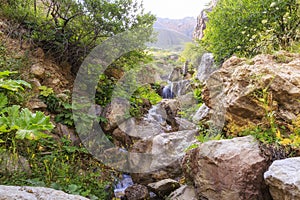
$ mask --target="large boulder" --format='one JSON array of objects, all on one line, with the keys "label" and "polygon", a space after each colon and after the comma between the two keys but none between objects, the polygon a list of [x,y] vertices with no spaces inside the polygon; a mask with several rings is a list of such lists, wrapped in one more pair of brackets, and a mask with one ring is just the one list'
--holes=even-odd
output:
[{"label": "large boulder", "polygon": [[221,104],[224,109],[223,115],[225,115],[226,120],[240,126],[245,126],[251,124],[259,124],[264,118],[267,112],[273,112],[277,120],[285,122],[292,122],[300,112],[300,55],[281,52],[274,56],[268,55],[259,55],[251,60],[242,59],[234,56],[225,62],[220,69],[214,72],[206,83],[206,88],[203,93],[203,99],[208,107],[213,108]]},{"label": "large boulder", "polygon": [[[142,153],[142,156],[135,156],[135,154],[131,155],[129,159],[130,165],[133,169],[136,169],[137,173],[132,173],[132,178],[136,183],[146,184],[169,178],[174,179],[182,176],[182,170],[180,166],[181,161],[185,153],[185,149],[189,147],[192,144],[196,142],[195,135],[197,134],[197,130],[186,130],[182,131],[167,133],[163,133],[156,136],[151,139],[145,140],[141,140],[134,144],[130,151],[134,153]],[[140,172],[139,174],[138,169]]]},{"label": "large boulder", "polygon": [[264,175],[265,180],[270,189],[270,192],[274,200],[281,200],[286,199],[293,200],[300,199],[300,173],[299,175],[300,167],[300,157],[297,157],[293,158],[289,158],[287,159],[274,161],[267,172]]},{"label": "large boulder", "polygon": [[236,138],[230,140],[210,141],[202,144],[197,148],[190,151],[188,153],[183,160],[183,169],[188,179],[189,179],[195,184],[198,197],[205,199],[211,199],[226,200],[230,199],[239,200],[251,199],[266,200],[271,199],[267,187],[264,183],[263,174],[269,166],[266,158],[262,157],[258,142],[251,136],[246,136],[248,137]]},{"label": "large boulder", "polygon": [[60,199],[67,200],[89,200],[86,198],[82,197],[78,195],[72,195],[56,190],[48,188],[38,187],[32,187],[22,186],[24,187],[16,186],[0,186],[0,199],[3,200],[17,200],[15,199],[22,200],[56,200]]}]

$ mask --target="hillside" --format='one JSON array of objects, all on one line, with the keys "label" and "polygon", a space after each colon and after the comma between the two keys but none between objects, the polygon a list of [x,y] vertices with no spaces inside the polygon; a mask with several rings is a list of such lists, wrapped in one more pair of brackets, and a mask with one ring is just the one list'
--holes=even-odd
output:
[{"label": "hillside", "polygon": [[179,50],[179,51],[183,49],[184,45],[183,44],[187,42],[191,42],[192,40],[193,31],[196,24],[196,19],[192,17],[185,17],[187,18],[179,19],[157,18],[157,20],[154,24],[154,28],[158,35],[157,38],[157,42],[153,44],[149,45],[151,46],[163,49]]}]

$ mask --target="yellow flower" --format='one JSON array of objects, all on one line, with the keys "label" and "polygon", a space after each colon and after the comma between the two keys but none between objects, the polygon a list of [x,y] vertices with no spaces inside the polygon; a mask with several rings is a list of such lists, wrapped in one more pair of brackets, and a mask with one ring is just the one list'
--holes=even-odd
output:
[{"label": "yellow flower", "polygon": [[276,134],[276,138],[282,139],[281,136],[280,130],[278,129]]},{"label": "yellow flower", "polygon": [[280,144],[286,146],[284,145],[288,145],[292,143],[291,139],[286,138],[279,142]]}]

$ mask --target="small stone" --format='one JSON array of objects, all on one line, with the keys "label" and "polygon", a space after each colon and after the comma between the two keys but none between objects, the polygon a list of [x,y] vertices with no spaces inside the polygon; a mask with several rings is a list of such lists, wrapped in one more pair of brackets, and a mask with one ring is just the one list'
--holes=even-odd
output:
[{"label": "small stone", "polygon": [[153,192],[159,196],[163,198],[163,197],[167,196],[172,192],[180,187],[180,185],[177,181],[170,179],[164,179],[166,180],[162,180],[155,183],[152,183],[148,184],[148,186],[152,192]]},{"label": "small stone", "polygon": [[44,78],[45,74],[45,69],[39,64],[35,64],[31,66],[31,73],[36,77],[41,79]]},{"label": "small stone", "polygon": [[128,187],[125,191],[125,196],[127,200],[148,200],[150,199],[150,195],[148,190],[146,186],[135,184],[133,185]]},{"label": "small stone", "polygon": [[173,192],[168,196],[168,199],[173,200],[198,200],[198,198],[194,187],[186,185],[184,185],[182,186]]}]

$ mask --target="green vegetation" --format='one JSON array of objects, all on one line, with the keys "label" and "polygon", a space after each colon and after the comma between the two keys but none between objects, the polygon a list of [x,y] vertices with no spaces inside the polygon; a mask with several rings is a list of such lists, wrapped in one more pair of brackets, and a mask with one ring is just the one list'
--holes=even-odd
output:
[{"label": "green vegetation", "polygon": [[130,104],[131,106],[130,111],[130,115],[134,117],[140,117],[144,115],[150,109],[151,105],[154,105],[161,101],[162,99],[155,91],[150,85],[144,85],[146,86],[139,87],[134,93],[130,99]]},{"label": "green vegetation", "polygon": [[198,42],[190,42],[185,44],[185,47],[180,56],[181,56],[181,60],[184,62],[188,60],[193,67],[198,67],[201,61],[201,59],[205,51],[204,47]]},{"label": "green vegetation", "polygon": [[208,14],[209,19],[203,40],[203,43],[207,50],[213,53],[217,62],[223,61],[234,54],[240,56],[253,56],[262,53],[271,53],[278,50],[299,50],[299,27],[300,19],[299,0],[253,0],[255,1],[243,0],[238,1],[230,0],[220,0],[212,12]]},{"label": "green vegetation", "polygon": [[[24,156],[28,161],[30,168],[30,172],[26,171],[14,171],[13,173],[7,169],[1,169],[0,180],[2,184],[19,185],[46,186],[65,191],[72,194],[79,194],[94,199],[109,199],[112,194],[109,188],[112,179],[110,174],[105,173],[111,171],[96,161],[91,156],[85,149],[80,146],[73,146],[69,138],[54,139],[49,134],[54,127],[49,118],[41,112],[33,113],[26,108],[22,108],[18,105],[14,105],[10,104],[5,94],[21,92],[26,88],[31,86],[26,82],[21,80],[14,80],[7,78],[12,72],[5,71],[0,73],[1,77],[0,84],[0,152],[10,153],[13,159],[18,159],[19,156]],[[52,89],[45,87],[41,87],[41,95],[44,97],[50,97],[54,98]],[[0,163],[3,166],[10,162],[3,159]],[[51,107],[57,109],[60,107]]]},{"label": "green vegetation", "polygon": [[[95,46],[99,45],[108,38],[124,31],[140,27],[151,27],[155,19],[153,15],[147,13],[143,13],[142,5],[136,1],[128,0],[109,1],[91,0],[80,1],[72,0],[43,0],[38,2],[35,0],[15,0],[13,1],[5,1],[1,3],[0,14],[18,23],[25,29],[22,33],[14,32],[15,37],[26,39],[41,47],[58,61],[67,61],[73,66],[73,70],[77,70],[83,60]],[[151,32],[145,32],[142,43],[150,40]],[[138,50],[135,54],[130,54],[132,60],[139,60],[137,53],[142,54],[142,51]]]}]

